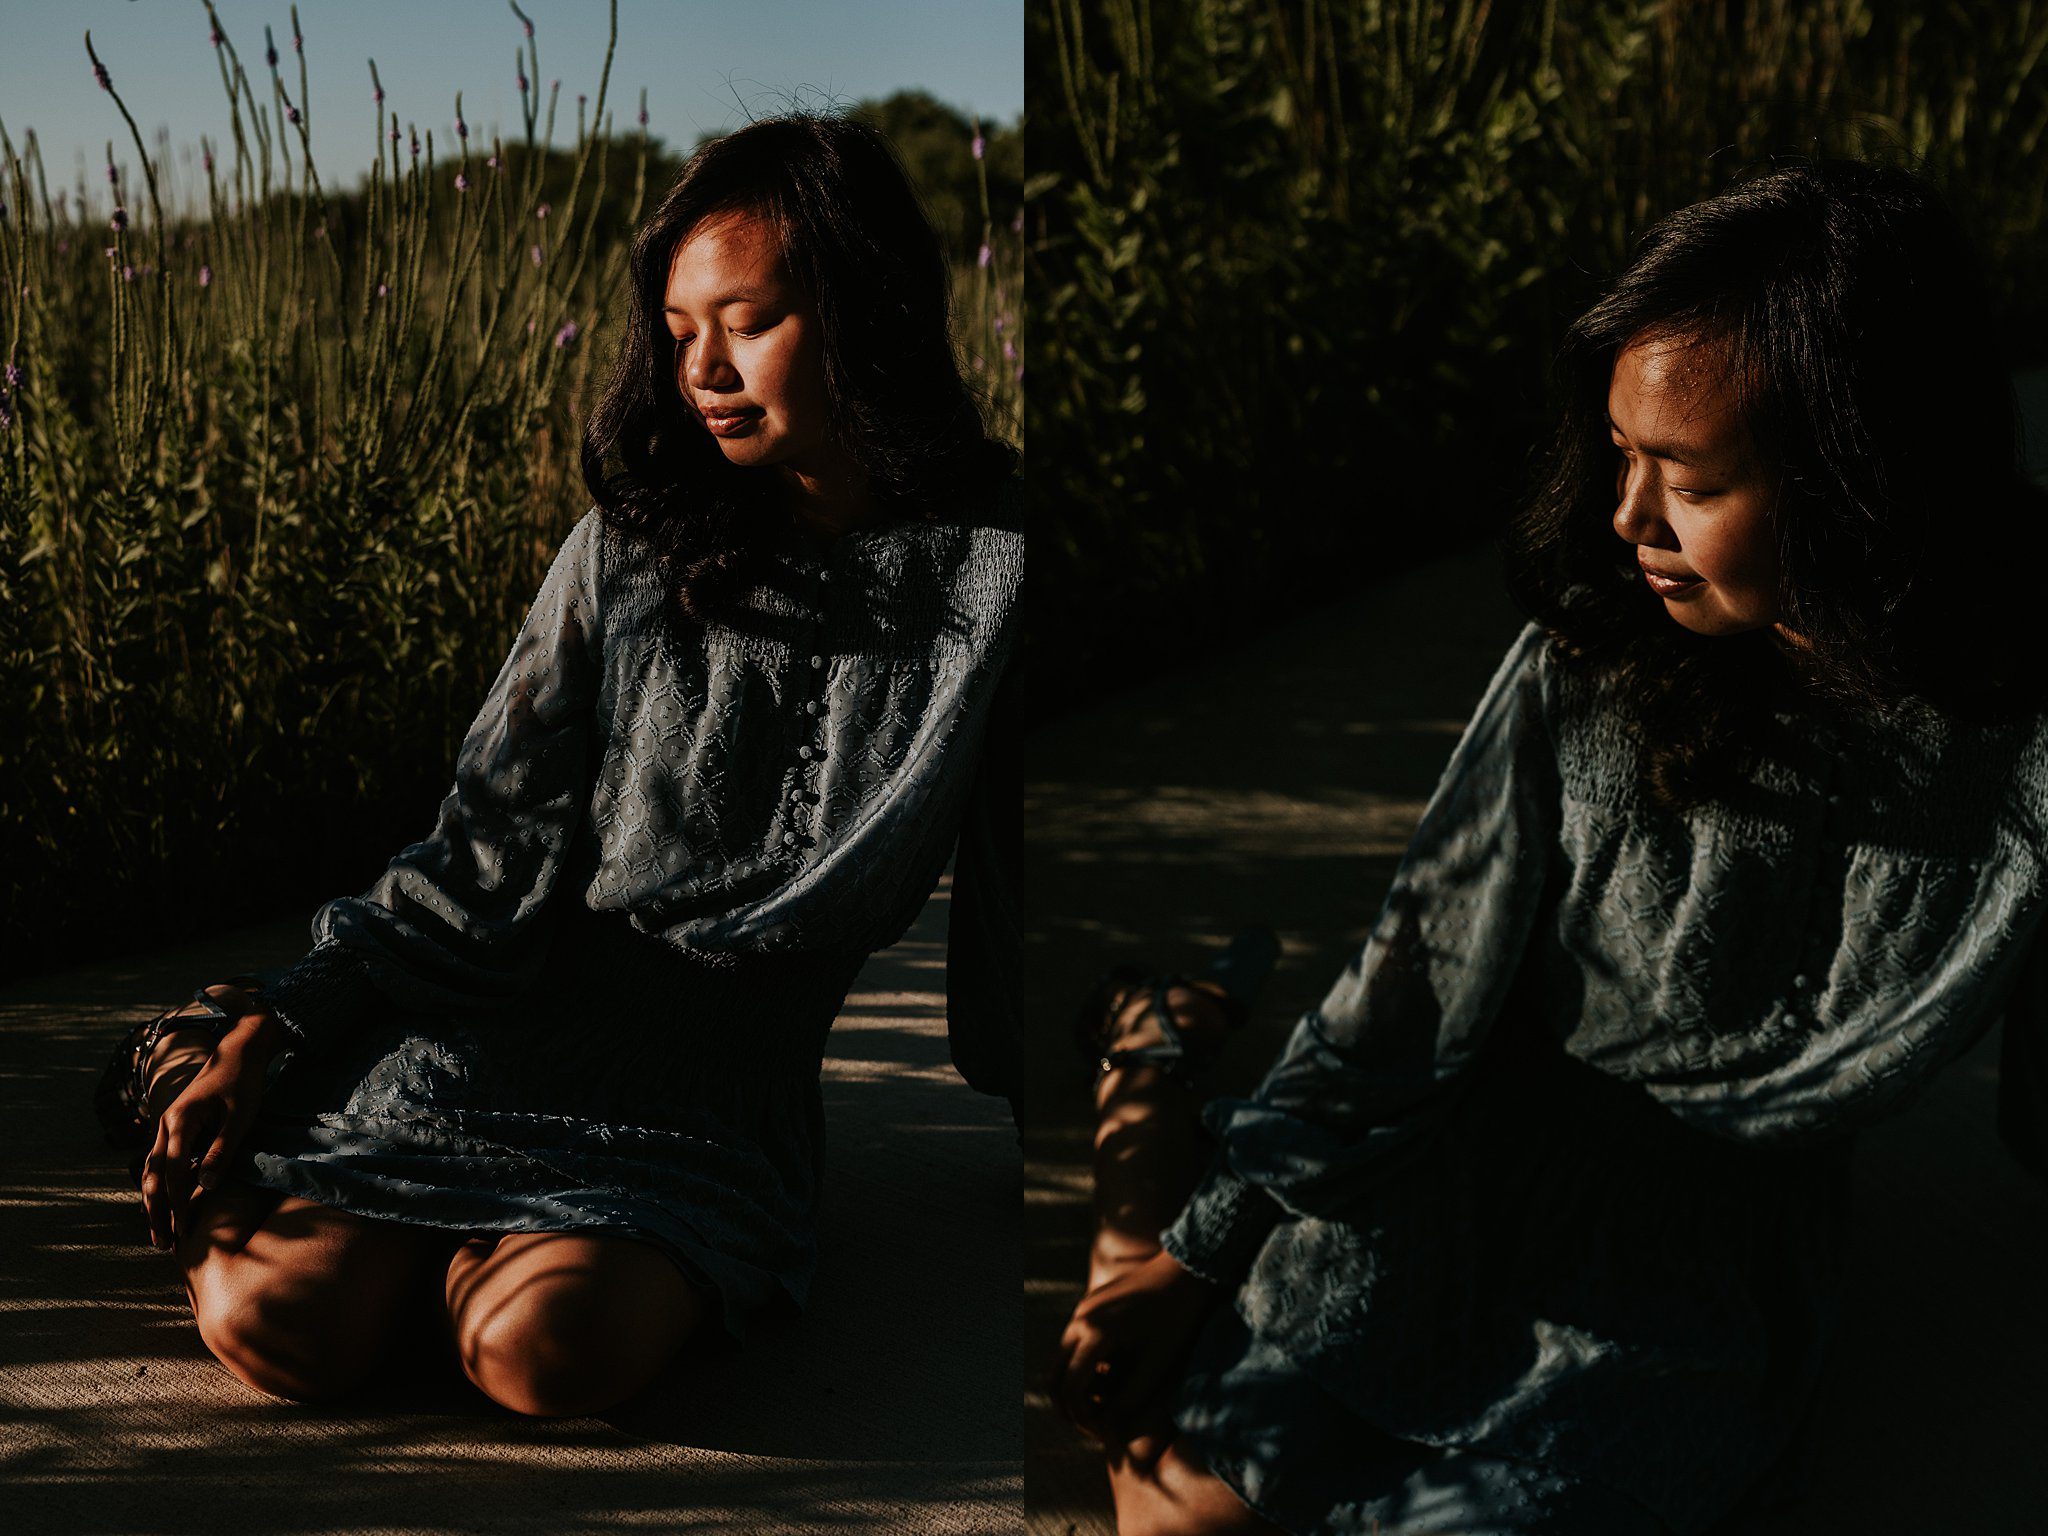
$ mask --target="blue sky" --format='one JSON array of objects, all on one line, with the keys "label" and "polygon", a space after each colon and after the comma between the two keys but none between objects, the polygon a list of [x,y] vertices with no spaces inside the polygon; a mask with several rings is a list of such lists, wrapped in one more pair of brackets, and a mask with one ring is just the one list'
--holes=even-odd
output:
[{"label": "blue sky", "polygon": [[[916,86],[965,111],[1007,124],[1023,111],[1023,0],[621,0],[611,96],[615,126],[631,127],[641,87],[649,92],[650,131],[676,146],[799,99],[812,105],[884,95]],[[227,105],[200,0],[0,0],[0,121],[19,145],[24,127],[36,129],[53,191],[72,185],[81,152],[95,197],[104,192],[104,144],[112,138],[117,159],[134,170],[134,153],[114,103],[94,86],[82,39],[87,29],[152,150],[159,126],[169,128],[175,171],[203,134],[229,142]],[[434,134],[437,157],[453,150],[454,92],[461,89],[473,148],[497,130],[510,140],[521,132],[513,50],[523,43],[520,23],[501,0],[302,0],[315,164],[330,185],[351,185],[370,163],[375,114],[366,59],[375,58],[390,108]],[[595,96],[607,32],[605,0],[520,0],[538,30],[541,84],[563,82],[555,141],[574,140],[576,92]],[[262,101],[269,96],[262,27],[276,34],[287,91],[298,95],[288,0],[216,0],[216,8]]]}]

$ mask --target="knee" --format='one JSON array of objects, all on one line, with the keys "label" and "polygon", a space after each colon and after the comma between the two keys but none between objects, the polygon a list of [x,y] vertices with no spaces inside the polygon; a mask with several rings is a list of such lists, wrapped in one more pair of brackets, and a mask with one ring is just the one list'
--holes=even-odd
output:
[{"label": "knee", "polygon": [[529,1416],[572,1416],[601,1412],[625,1400],[649,1382],[663,1361],[636,1349],[592,1298],[537,1288],[507,1297],[463,1328],[458,1340],[463,1367],[472,1382],[499,1405]]},{"label": "knee", "polygon": [[269,1395],[301,1402],[325,1401],[346,1393],[366,1380],[376,1358],[364,1341],[350,1337],[343,1318],[313,1316],[300,1301],[273,1288],[251,1285],[237,1286],[217,1285],[195,1290],[194,1313],[203,1342],[226,1369],[246,1384]]}]

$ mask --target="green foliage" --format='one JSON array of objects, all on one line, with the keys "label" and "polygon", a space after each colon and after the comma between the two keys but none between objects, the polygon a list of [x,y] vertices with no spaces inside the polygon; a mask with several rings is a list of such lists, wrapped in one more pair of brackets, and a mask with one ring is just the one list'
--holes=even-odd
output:
[{"label": "green foliage", "polygon": [[[427,829],[463,732],[560,540],[589,504],[577,470],[581,406],[608,364],[630,231],[680,167],[645,131],[614,134],[608,109],[611,53],[569,151],[553,149],[557,96],[527,95],[521,142],[438,146],[378,106],[379,165],[359,190],[326,189],[313,162],[303,63],[295,85],[273,65],[257,84],[224,33],[216,47],[232,114],[232,146],[205,145],[205,186],[176,208],[163,156],[146,150],[111,79],[107,86],[140,167],[140,185],[108,155],[116,218],[92,212],[83,188],[52,197],[33,133],[18,148],[0,127],[0,355],[11,370],[0,398],[0,825],[7,874],[2,965],[19,969],[138,926],[161,935],[366,885],[397,845]],[[958,123],[943,189],[977,188],[976,219],[957,239],[963,354],[987,381],[992,408],[1015,426],[1020,382],[1009,359],[1019,240],[992,229],[970,127]],[[537,45],[528,43],[522,74],[539,81]]]},{"label": "green foliage", "polygon": [[1039,708],[1069,704],[1090,686],[1219,642],[1285,604],[1340,590],[1419,550],[1491,529],[1519,492],[1545,421],[1544,374],[1560,333],[1651,220],[1777,155],[1844,154],[1913,165],[1936,177],[1986,250],[2014,337],[2037,349],[2048,334],[2048,301],[2026,277],[2043,267],[2048,6],[1931,10],[1894,0],[1604,0],[1507,6],[1471,0],[1052,0],[1029,11],[1028,96],[1037,103],[1025,193],[1036,349],[1029,417],[1040,474],[1055,481],[1034,549],[1032,647]]}]

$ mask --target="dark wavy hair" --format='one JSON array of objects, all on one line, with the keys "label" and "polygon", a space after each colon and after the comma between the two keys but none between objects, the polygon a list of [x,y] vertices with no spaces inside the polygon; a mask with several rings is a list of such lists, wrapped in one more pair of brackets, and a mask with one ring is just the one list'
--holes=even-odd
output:
[{"label": "dark wavy hair", "polygon": [[[1647,231],[1620,280],[1570,328],[1555,370],[1562,415],[1541,488],[1506,533],[1510,589],[1568,659],[1613,675],[1645,742],[1645,765],[1655,797],[1673,808],[1699,803],[1724,783],[1749,722],[1788,681],[1815,707],[1880,715],[1913,703],[1966,714],[2030,701],[2041,693],[2022,603],[1985,596],[1985,567],[2038,572],[2048,541],[2047,500],[2020,473],[2015,400],[1982,277],[1957,221],[1928,181],[1900,169],[1826,161],[1771,170],[1669,215]],[[1807,645],[1788,646],[1770,631],[1706,638],[1680,628],[1641,579],[1631,548],[1615,534],[1616,466],[1606,402],[1616,356],[1631,343],[1672,341],[1717,349],[1755,451],[1773,481],[1770,515],[1781,562],[1780,617]]]},{"label": "dark wavy hair", "polygon": [[696,620],[718,617],[750,583],[752,557],[773,513],[776,482],[769,470],[730,465],[681,399],[662,307],[674,253],[705,219],[741,212],[759,215],[775,229],[787,269],[819,311],[830,438],[867,474],[870,493],[900,514],[941,521],[1016,469],[1017,455],[987,433],[980,404],[960,372],[950,335],[950,275],[938,236],[892,146],[877,129],[843,116],[793,114],[760,120],[701,146],[635,237],[629,264],[628,316],[615,363],[585,427],[581,458],[585,482],[606,523],[654,544],[679,615]]}]

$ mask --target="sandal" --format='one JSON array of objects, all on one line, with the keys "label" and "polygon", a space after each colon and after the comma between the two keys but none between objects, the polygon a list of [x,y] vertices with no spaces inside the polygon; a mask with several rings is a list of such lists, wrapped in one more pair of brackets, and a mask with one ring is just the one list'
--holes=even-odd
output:
[{"label": "sandal", "polygon": [[[1166,1075],[1193,1078],[1204,1072],[1214,1059],[1221,1038],[1191,1041],[1176,1024],[1167,998],[1170,987],[1205,982],[1222,986],[1221,1002],[1226,1016],[1226,1035],[1243,1026],[1249,1016],[1249,1004],[1277,961],[1280,944],[1271,929],[1260,927],[1239,933],[1213,961],[1192,979],[1178,974],[1161,975],[1127,963],[1110,969],[1092,988],[1077,1020],[1077,1040],[1084,1054],[1094,1059],[1098,1075],[1131,1064],[1157,1065]],[[1108,1049],[1113,1018],[1134,991],[1149,991],[1152,1014],[1165,1038],[1156,1044]]]},{"label": "sandal", "polygon": [[[149,1062],[164,1035],[180,1029],[200,1029],[208,1033],[217,1045],[236,1021],[204,988],[196,990],[192,1000],[205,1006],[204,1013],[187,1013],[183,1003],[133,1027],[120,1041],[94,1093],[94,1110],[109,1146],[130,1155],[130,1182],[139,1188],[143,1164],[155,1140],[157,1116],[147,1112]],[[225,983],[258,996],[263,988],[259,978],[235,975]]]}]

